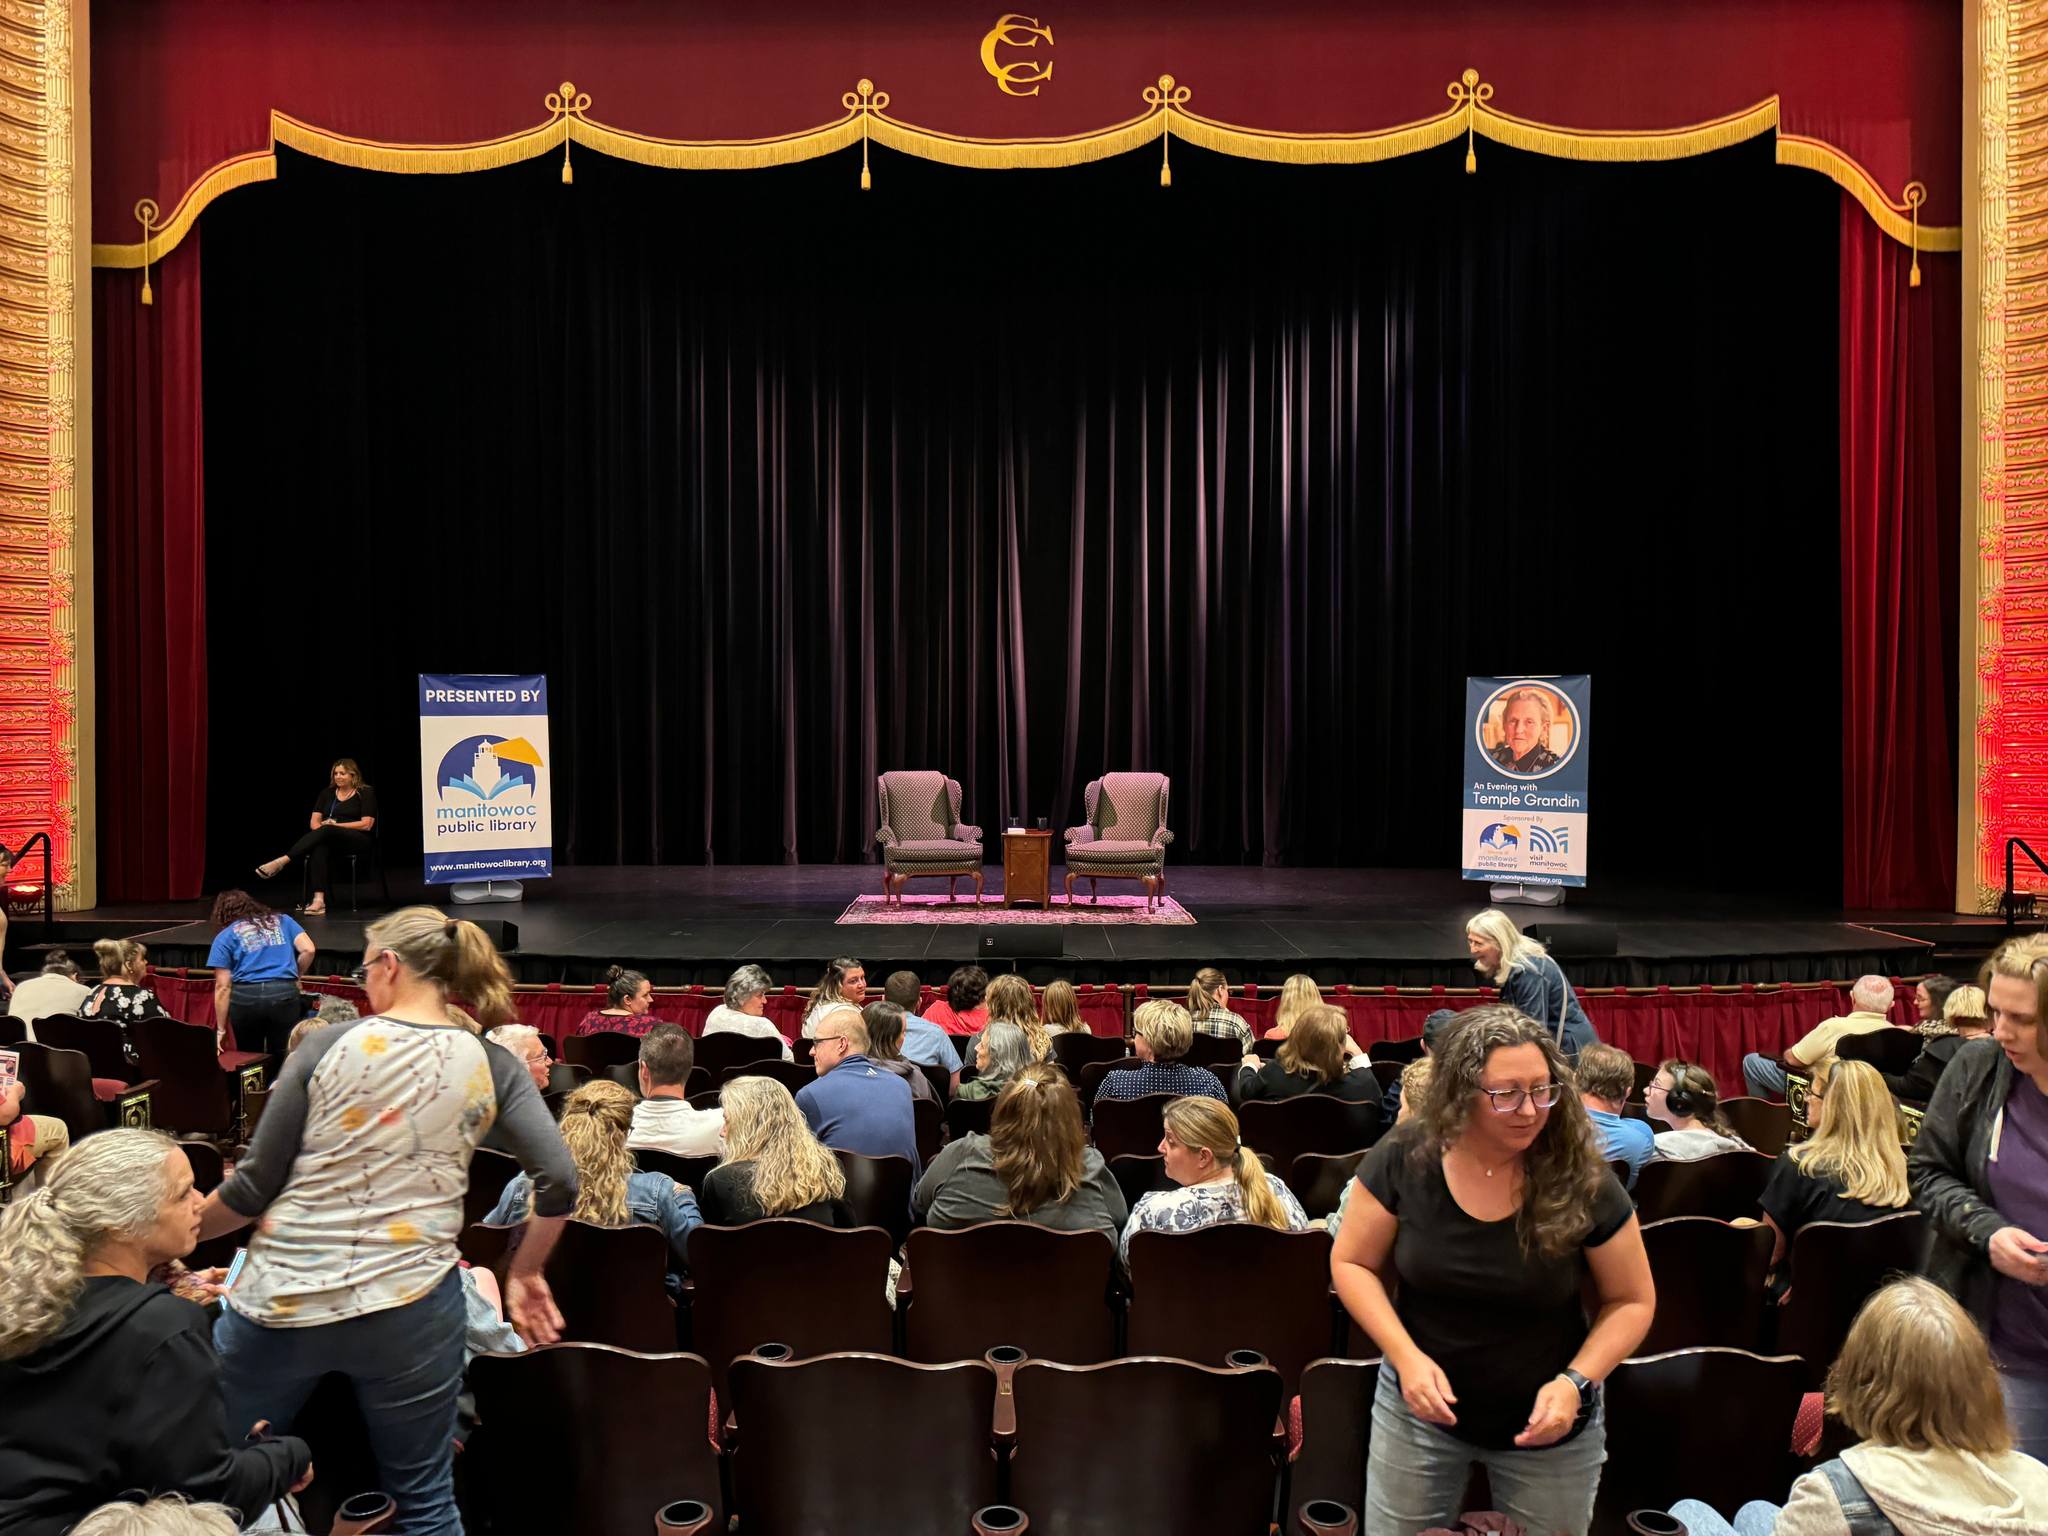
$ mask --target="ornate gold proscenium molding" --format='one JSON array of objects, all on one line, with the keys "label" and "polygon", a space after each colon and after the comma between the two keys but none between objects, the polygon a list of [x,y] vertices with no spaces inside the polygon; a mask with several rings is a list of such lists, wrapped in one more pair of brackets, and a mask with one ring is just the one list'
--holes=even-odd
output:
[{"label": "ornate gold proscenium molding", "polygon": [[[388,143],[333,132],[272,110],[268,147],[215,165],[135,245],[95,244],[95,266],[143,269],[176,247],[209,201],[235,187],[276,177],[278,144],[342,165],[407,174],[448,174],[496,168],[562,150],[564,182],[573,181],[570,143],[633,163],[669,169],[726,170],[784,165],[862,146],[862,187],[872,187],[870,144],[946,165],[984,169],[1055,168],[1091,163],[1173,136],[1204,149],[1244,158],[1292,164],[1363,164],[1418,152],[1465,138],[1467,171],[1476,169],[1475,143],[1480,137],[1530,152],[1575,160],[1619,162],[1671,160],[1709,152],[1769,133],[1775,135],[1777,162],[1818,171],[1847,189],[1887,234],[1919,251],[1960,251],[1961,229],[1918,224],[1924,184],[1916,201],[1894,201],[1854,159],[1820,140],[1782,133],[1778,97],[1708,122],[1661,130],[1581,130],[1523,119],[1493,107],[1494,85],[1471,68],[1446,86],[1449,106],[1436,116],[1384,129],[1338,134],[1301,134],[1255,129],[1202,116],[1189,108],[1191,91],[1168,74],[1141,91],[1146,110],[1133,118],[1085,133],[1043,138],[982,139],[927,129],[889,115],[890,96],[865,79],[839,99],[844,116],[815,127],[759,139],[683,140],[651,137],[597,123],[587,114],[592,98],[568,82],[545,95],[548,121],[499,138],[448,145]],[[1161,183],[1171,185],[1170,148],[1162,146]]]},{"label": "ornate gold proscenium molding", "polygon": [[1172,74],[1160,75],[1156,86],[1146,86],[1142,92],[1142,99],[1159,115],[1162,152],[1160,186],[1171,187],[1170,149],[1172,116],[1177,111],[1184,111],[1192,95],[1190,88],[1176,83]]}]

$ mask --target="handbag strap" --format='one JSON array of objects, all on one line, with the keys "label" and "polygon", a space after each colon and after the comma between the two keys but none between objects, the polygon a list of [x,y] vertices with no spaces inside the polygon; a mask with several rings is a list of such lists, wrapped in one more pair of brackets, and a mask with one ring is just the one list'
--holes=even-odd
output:
[{"label": "handbag strap", "polygon": [[1839,1457],[1822,1464],[1818,1470],[1825,1476],[1836,1498],[1851,1536],[1900,1536],[1897,1528],[1874,1502],[1858,1479]]}]

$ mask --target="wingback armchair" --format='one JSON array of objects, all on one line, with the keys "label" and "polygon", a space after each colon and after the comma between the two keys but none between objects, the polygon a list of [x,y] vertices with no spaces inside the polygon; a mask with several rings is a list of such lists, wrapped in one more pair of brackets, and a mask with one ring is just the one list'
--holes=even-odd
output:
[{"label": "wingback armchair", "polygon": [[890,771],[877,776],[879,827],[875,837],[883,852],[885,899],[899,900],[902,886],[910,877],[943,876],[949,879],[949,901],[954,897],[957,878],[973,878],[976,904],[980,905],[983,883],[982,828],[960,821],[962,794],[960,782],[934,771]]},{"label": "wingback armchair", "polygon": [[1087,825],[1066,830],[1066,898],[1071,906],[1075,878],[1089,879],[1091,900],[1096,899],[1096,882],[1102,878],[1140,880],[1146,892],[1148,910],[1156,906],[1158,896],[1164,891],[1165,847],[1174,837],[1166,825],[1170,780],[1166,775],[1149,772],[1110,773],[1086,786],[1084,797]]}]

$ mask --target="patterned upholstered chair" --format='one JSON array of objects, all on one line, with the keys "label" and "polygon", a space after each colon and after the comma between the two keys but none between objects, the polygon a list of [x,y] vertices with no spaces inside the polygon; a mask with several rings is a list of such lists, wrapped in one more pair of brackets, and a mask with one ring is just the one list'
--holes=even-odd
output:
[{"label": "patterned upholstered chair", "polygon": [[1085,786],[1087,825],[1066,830],[1066,899],[1071,906],[1075,878],[1084,876],[1090,880],[1091,901],[1096,898],[1096,882],[1103,878],[1141,880],[1150,910],[1165,887],[1165,846],[1174,836],[1166,826],[1170,781],[1166,775],[1147,772],[1111,773]]},{"label": "patterned upholstered chair", "polygon": [[901,887],[910,877],[948,877],[950,901],[958,878],[973,878],[976,903],[980,905],[983,882],[982,829],[960,821],[962,792],[959,782],[935,771],[892,771],[877,776],[879,828],[875,837],[883,852],[885,897],[900,900]]}]

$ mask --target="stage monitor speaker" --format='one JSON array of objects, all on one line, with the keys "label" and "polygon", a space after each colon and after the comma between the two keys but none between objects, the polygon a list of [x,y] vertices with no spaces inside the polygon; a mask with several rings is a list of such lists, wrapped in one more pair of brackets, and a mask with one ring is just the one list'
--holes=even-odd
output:
[{"label": "stage monitor speaker", "polygon": [[998,927],[984,927],[979,931],[978,952],[982,959],[1025,959],[1062,958],[1064,951],[1064,926],[1017,925]]},{"label": "stage monitor speaker", "polygon": [[502,919],[474,918],[468,920],[473,921],[482,929],[501,953],[516,949],[519,942],[519,934],[516,924]]},{"label": "stage monitor speaker", "polygon": [[1550,954],[1559,959],[1615,956],[1618,951],[1618,928],[1616,924],[1603,922],[1570,922],[1532,925],[1525,930],[1528,936],[1544,944]]}]

